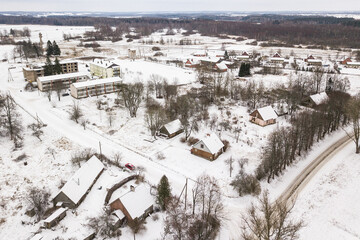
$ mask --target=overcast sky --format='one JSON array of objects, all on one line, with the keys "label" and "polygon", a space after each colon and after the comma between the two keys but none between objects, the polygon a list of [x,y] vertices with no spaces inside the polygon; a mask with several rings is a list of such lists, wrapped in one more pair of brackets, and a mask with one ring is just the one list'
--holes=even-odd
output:
[{"label": "overcast sky", "polygon": [[81,11],[122,12],[159,11],[360,11],[360,0],[271,0],[102,0],[104,1],[96,0],[0,0],[0,11]]}]

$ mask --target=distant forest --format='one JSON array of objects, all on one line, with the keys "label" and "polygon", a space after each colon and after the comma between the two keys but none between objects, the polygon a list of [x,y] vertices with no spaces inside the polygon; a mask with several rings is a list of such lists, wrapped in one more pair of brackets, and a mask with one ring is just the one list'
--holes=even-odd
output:
[{"label": "distant forest", "polygon": [[203,35],[212,36],[230,35],[241,36],[259,41],[265,41],[276,42],[279,44],[273,46],[310,45],[315,48],[324,48],[329,47],[333,49],[340,48],[360,48],[360,21],[352,18],[342,18],[318,16],[278,15],[272,15],[252,15],[243,17],[227,18],[227,20],[219,20],[204,16],[202,18],[194,19],[185,18],[183,19],[174,19],[150,17],[125,18],[90,17],[68,16],[53,16],[43,17],[21,16],[10,16],[0,15],[0,24],[34,24],[64,26],[87,26],[106,25],[125,28],[134,27],[140,35],[144,36],[148,35],[157,30],[165,28],[182,28],[187,30],[190,35],[195,29]]}]

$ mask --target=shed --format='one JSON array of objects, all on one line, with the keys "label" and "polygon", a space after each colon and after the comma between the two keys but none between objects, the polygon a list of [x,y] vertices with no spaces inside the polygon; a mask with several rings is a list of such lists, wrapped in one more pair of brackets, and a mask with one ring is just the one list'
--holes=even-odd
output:
[{"label": "shed", "polygon": [[96,156],[92,156],[85,164],[83,164],[67,182],[52,200],[55,206],[58,202],[62,202],[62,206],[73,208],[77,207],[85,197],[88,192],[104,170],[104,165]]},{"label": "shed", "polygon": [[171,138],[183,132],[184,130],[181,123],[179,119],[177,119],[173,121],[166,124],[161,127],[159,131],[159,135],[165,136],[169,138]]},{"label": "shed", "polygon": [[44,220],[44,225],[46,228],[50,228],[57,225],[66,215],[67,208],[59,208],[54,212],[49,216],[49,217]]},{"label": "shed", "polygon": [[[132,222],[136,219],[140,221],[145,219],[149,214],[153,212],[154,199],[150,192],[150,188],[145,185],[146,184],[141,184],[136,187],[132,187],[130,191],[112,201],[110,205],[111,210],[120,210],[125,216],[128,222]],[[123,215],[120,215],[120,219],[121,217]]]},{"label": "shed", "polygon": [[205,158],[211,161],[215,160],[220,154],[224,152],[224,144],[216,134],[212,133],[213,134],[207,134],[205,138],[202,139],[193,145],[191,151],[192,154]]},{"label": "shed", "polygon": [[329,99],[328,94],[327,96],[326,92],[320,92],[322,93],[318,93],[310,96],[310,100],[313,106],[316,106],[321,104],[325,102]]},{"label": "shed", "polygon": [[271,106],[267,106],[262,108],[257,109],[250,114],[250,121],[261,126],[266,126],[271,124],[275,124],[276,122],[277,115],[273,108]]}]

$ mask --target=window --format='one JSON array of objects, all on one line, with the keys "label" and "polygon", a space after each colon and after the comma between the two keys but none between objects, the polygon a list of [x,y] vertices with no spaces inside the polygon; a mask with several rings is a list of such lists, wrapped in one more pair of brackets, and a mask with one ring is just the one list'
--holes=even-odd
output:
[{"label": "window", "polygon": [[204,144],[201,144],[200,147],[203,148],[204,148]]}]

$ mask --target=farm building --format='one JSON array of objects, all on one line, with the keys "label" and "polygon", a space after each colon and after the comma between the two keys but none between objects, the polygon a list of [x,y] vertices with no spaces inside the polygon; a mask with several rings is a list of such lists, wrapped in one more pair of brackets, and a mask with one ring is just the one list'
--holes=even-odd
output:
[{"label": "farm building", "polygon": [[173,121],[166,124],[161,127],[159,131],[159,135],[165,136],[169,138],[171,138],[183,132],[184,130],[181,123],[179,119],[177,119]]},{"label": "farm building", "polygon": [[44,227],[49,228],[50,228],[57,225],[66,215],[67,208],[61,208],[63,207],[59,208],[54,212],[47,218],[44,221]]},{"label": "farm building", "polygon": [[192,146],[191,153],[198,156],[205,158],[211,161],[215,160],[224,150],[224,144],[216,134],[212,133],[213,134],[208,134],[207,136],[196,143]]},{"label": "farm building", "polygon": [[58,206],[60,205],[64,207],[73,208],[77,207],[85,197],[88,192],[104,170],[104,166],[100,160],[96,156],[92,156],[87,162],[80,167],[61,189],[53,199],[53,204]]},{"label": "farm building", "polygon": [[346,65],[347,68],[360,68],[360,62],[347,62]]},{"label": "farm building", "polygon": [[[132,222],[136,219],[140,221],[145,219],[147,216],[153,212],[154,199],[150,192],[150,188],[148,188],[144,183],[136,187],[131,186],[130,188],[131,190],[119,197],[110,202],[110,206],[111,210],[120,210],[125,216],[128,222]],[[121,213],[118,219],[121,219]]]},{"label": "farm building", "polygon": [[71,94],[74,98],[85,98],[91,96],[96,96],[115,92],[118,90],[121,84],[121,79],[118,77],[111,77],[113,78],[98,79],[96,80],[80,82],[71,84],[70,88]]},{"label": "farm building", "polygon": [[352,62],[351,58],[347,57],[344,58],[339,62],[344,65],[345,65],[350,62]]},{"label": "farm building", "polygon": [[90,77],[88,73],[84,72],[74,72],[76,73],[71,73],[55,75],[40,77],[39,76],[37,80],[38,88],[41,91],[46,91],[54,88],[54,84],[61,83],[63,84],[62,88],[69,88],[71,83],[86,81],[86,80],[90,79]]},{"label": "farm building", "polygon": [[329,99],[327,94],[325,93],[327,92],[320,92],[322,93],[318,93],[310,96],[309,99],[312,106],[317,106],[325,102]]},{"label": "farm building", "polygon": [[250,121],[261,126],[266,126],[271,124],[275,124],[276,122],[277,115],[273,108],[271,106],[267,106],[267,107],[260,108],[254,111],[250,114]]},{"label": "farm building", "polygon": [[120,66],[112,62],[106,60],[98,59],[94,59],[93,62],[90,63],[90,72],[92,76],[96,76],[100,78],[107,78],[116,77],[120,77]]}]

